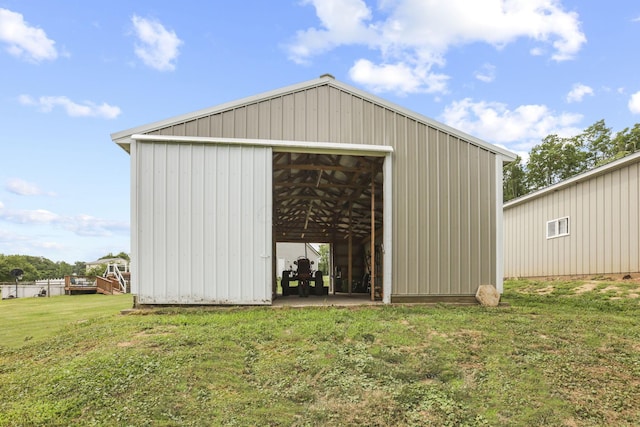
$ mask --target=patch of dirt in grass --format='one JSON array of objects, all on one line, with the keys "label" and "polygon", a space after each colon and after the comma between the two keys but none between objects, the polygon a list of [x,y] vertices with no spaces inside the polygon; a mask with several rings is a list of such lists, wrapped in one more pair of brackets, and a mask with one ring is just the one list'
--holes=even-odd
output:
[{"label": "patch of dirt in grass", "polygon": [[555,289],[553,285],[550,285],[543,288],[537,289],[534,292],[540,295],[547,295],[552,293]]},{"label": "patch of dirt in grass", "polygon": [[592,281],[588,282],[587,282],[582,285],[573,289],[576,294],[581,294],[592,291],[596,289],[598,285],[598,282]]},{"label": "patch of dirt in grass", "polygon": [[128,342],[121,342],[117,343],[117,347],[129,347],[133,345],[134,345],[134,343],[130,341],[126,341]]}]

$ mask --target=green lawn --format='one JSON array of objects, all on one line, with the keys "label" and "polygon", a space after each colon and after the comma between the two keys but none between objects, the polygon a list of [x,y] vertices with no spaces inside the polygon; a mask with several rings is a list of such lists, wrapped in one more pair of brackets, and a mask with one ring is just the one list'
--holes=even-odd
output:
[{"label": "green lawn", "polygon": [[[621,283],[545,282],[507,281],[503,301],[509,304],[498,308],[439,306],[385,306],[350,308],[272,308],[162,309],[122,317],[118,311],[131,306],[131,296],[83,296],[5,300],[0,302],[0,426],[33,425],[146,425],[185,426],[218,425],[463,426],[507,425],[512,426],[633,426],[640,420],[640,307],[636,284]],[[10,330],[19,323],[19,333]]]},{"label": "green lawn", "polygon": [[121,310],[132,307],[133,300],[131,295],[116,295],[110,296],[98,294],[88,295],[58,296],[47,298],[30,298],[8,299],[0,301],[0,323],[2,327],[0,346],[13,348],[18,347],[30,341],[37,343],[43,339],[63,333],[71,324],[94,321],[106,317],[112,317]]}]

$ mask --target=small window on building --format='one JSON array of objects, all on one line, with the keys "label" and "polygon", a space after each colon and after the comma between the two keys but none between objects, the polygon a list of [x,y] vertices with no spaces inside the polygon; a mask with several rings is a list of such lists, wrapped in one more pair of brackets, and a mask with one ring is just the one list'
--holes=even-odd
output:
[{"label": "small window on building", "polygon": [[569,217],[562,218],[556,219],[547,222],[547,239],[569,235]]}]

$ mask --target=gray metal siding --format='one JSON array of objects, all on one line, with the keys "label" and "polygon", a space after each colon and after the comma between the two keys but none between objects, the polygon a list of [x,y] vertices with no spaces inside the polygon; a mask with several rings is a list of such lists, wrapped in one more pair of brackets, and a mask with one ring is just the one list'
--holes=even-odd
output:
[{"label": "gray metal siding", "polygon": [[133,186],[136,210],[134,214],[137,277],[135,290],[140,304],[269,304],[271,300],[271,171],[272,157],[270,148],[190,144],[138,143],[134,154],[137,165],[136,182]]},{"label": "gray metal siding", "polygon": [[[504,212],[504,227],[505,277],[555,276],[628,273],[640,271],[640,233],[639,229],[640,163],[635,163],[592,178],[512,207],[506,208]],[[551,220],[569,216],[569,235],[546,240],[546,223]]]},{"label": "gray metal siding", "polygon": [[[384,224],[393,228],[393,295],[404,296],[443,295],[473,295],[480,284],[496,284],[495,205],[495,155],[485,149],[364,98],[331,86],[325,85],[263,100],[197,119],[197,136],[242,138],[247,137],[269,140],[288,140],[386,145],[394,147],[393,164],[393,224]],[[184,126],[171,126],[150,133],[161,135],[190,136]]]}]

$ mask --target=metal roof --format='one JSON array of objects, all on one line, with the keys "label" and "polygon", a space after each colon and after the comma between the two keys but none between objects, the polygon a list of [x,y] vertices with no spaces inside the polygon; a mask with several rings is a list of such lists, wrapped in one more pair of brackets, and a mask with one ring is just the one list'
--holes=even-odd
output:
[{"label": "metal roof", "polygon": [[508,209],[545,195],[590,179],[613,171],[621,168],[629,164],[640,161],[640,152],[635,153],[580,174],[568,179],[520,197],[516,199],[511,200],[503,205],[503,209]]}]

